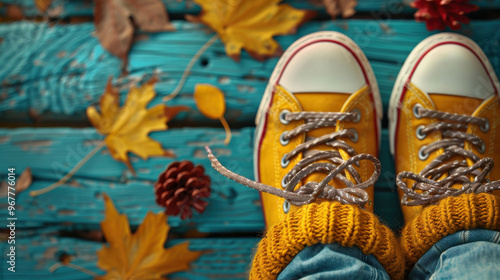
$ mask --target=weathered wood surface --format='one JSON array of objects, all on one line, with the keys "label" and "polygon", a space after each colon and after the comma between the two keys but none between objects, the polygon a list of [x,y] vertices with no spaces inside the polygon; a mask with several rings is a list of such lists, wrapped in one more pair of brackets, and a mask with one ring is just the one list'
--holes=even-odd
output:
[{"label": "weathered wood surface", "polygon": [[[82,224],[90,228],[98,228],[103,216],[103,205],[101,193],[106,192],[129,217],[132,225],[138,225],[148,210],[161,211],[161,207],[156,205],[153,186],[158,176],[171,161],[178,160],[190,160],[205,167],[207,173],[212,179],[212,193],[209,205],[203,215],[197,215],[186,222],[174,216],[169,221],[172,227],[187,229],[193,227],[204,232],[258,231],[263,224],[258,192],[238,185],[219,174],[211,167],[203,146],[210,145],[217,156],[232,169],[247,177],[253,178],[252,154],[253,130],[248,128],[233,131],[233,140],[228,146],[224,145],[224,131],[220,129],[203,129],[187,128],[170,130],[151,134],[154,138],[162,143],[164,147],[177,155],[177,159],[158,157],[144,161],[132,155],[132,162],[137,172],[137,177],[133,177],[124,164],[113,160],[107,149],[103,149],[81,168],[70,181],[60,188],[48,193],[34,198],[28,195],[28,191],[21,193],[17,199],[19,226],[31,226],[36,223],[42,224],[59,223]],[[30,166],[35,180],[29,190],[41,189],[57,181],[65,174],[92,149],[100,137],[93,129],[26,129],[0,130],[0,158],[4,159],[0,165],[0,174],[7,174],[7,167],[15,167],[18,173]],[[6,200],[2,200],[2,206],[6,206]]]},{"label": "weathered wood surface", "polygon": [[[104,149],[89,160],[71,180],[56,190],[34,198],[28,195],[29,191],[43,188],[55,182],[62,177],[81,159],[88,153],[100,138],[94,129],[45,128],[41,129],[24,128],[22,129],[0,129],[0,158],[5,159],[0,162],[0,177],[6,178],[7,168],[15,167],[18,174],[27,167],[31,167],[34,179],[32,186],[26,191],[19,194],[16,200],[18,223],[18,227],[43,227],[55,225],[67,229],[98,229],[103,216],[102,192],[107,193],[129,218],[132,225],[138,225],[147,211],[162,211],[154,202],[153,184],[157,177],[174,158],[152,158],[144,161],[132,155],[132,161],[138,177],[133,177],[124,164],[112,159],[108,150]],[[209,200],[209,205],[203,215],[196,215],[191,219],[183,221],[176,217],[170,217],[169,224],[174,228],[184,231],[190,228],[194,228],[202,232],[258,232],[264,228],[260,199],[256,191],[240,185],[222,176],[211,167],[203,147],[209,144],[223,164],[232,170],[248,178],[253,178],[253,127],[233,131],[233,139],[227,147],[223,143],[225,135],[222,129],[206,129],[185,128],[153,133],[152,137],[163,143],[164,147],[174,152],[179,160],[187,159],[204,166],[212,181],[212,194]],[[378,192],[375,200],[376,212],[393,227],[398,227],[401,223],[397,196],[394,186],[394,175],[392,159],[388,151],[388,147],[382,146],[381,157],[384,168],[381,178],[376,186]],[[7,211],[0,211],[0,219],[7,219]],[[0,207],[7,207],[6,200],[2,200]],[[383,139],[387,142],[387,131],[383,132]]]},{"label": "weathered wood surface", "polygon": [[[102,49],[94,35],[94,26],[90,23],[75,25],[57,25],[52,27],[43,23],[19,22],[0,25],[0,38],[4,39],[0,46],[0,85],[0,113],[2,122],[13,121],[30,122],[29,116],[38,121],[62,120],[86,122],[85,110],[88,106],[97,102],[109,75],[117,78],[120,74],[120,61]],[[218,86],[226,93],[227,105],[226,117],[232,125],[243,126],[252,124],[262,95],[277,58],[261,62],[252,59],[244,51],[239,64],[225,55],[222,43],[217,41],[202,57],[194,67],[180,95],[168,104],[173,105],[184,104],[194,109],[189,113],[181,115],[179,119],[198,123],[217,123],[204,117],[197,111],[192,95],[196,83],[210,83]],[[402,64],[413,47],[432,33],[427,31],[424,24],[408,20],[384,19],[378,20],[343,20],[307,23],[294,35],[276,37],[282,47],[286,48],[299,37],[320,30],[334,30],[346,34],[359,44],[369,59],[377,77],[386,110],[393,84]],[[147,39],[139,41],[134,45],[130,54],[129,75],[115,81],[123,88],[122,97],[125,98],[126,88],[133,82],[141,80],[155,71],[159,73],[160,81],[157,87],[158,96],[152,104],[158,103],[175,88],[185,66],[194,54],[213,34],[203,26],[182,21],[174,21],[178,31],[145,35]],[[460,31],[477,42],[484,50],[490,59],[496,72],[500,72],[500,20],[474,21]]]},{"label": "weathered wood surface", "polygon": [[[89,280],[94,278],[69,268],[63,267],[52,273],[48,269],[57,262],[58,258],[63,252],[74,256],[73,263],[102,275],[105,273],[96,266],[97,258],[96,251],[102,247],[103,243],[78,239],[45,235],[28,238],[16,239],[16,273],[9,272],[4,264],[0,274],[0,279],[17,280]],[[189,279],[198,280],[221,279],[248,279],[248,268],[252,258],[252,250],[260,239],[254,238],[202,238],[198,239],[179,239],[166,242],[168,247],[186,241],[190,242],[190,251],[208,251],[192,264],[189,270],[169,275],[169,279],[176,280]],[[9,245],[5,242],[1,242],[1,253],[4,257],[8,252]]]},{"label": "weathered wood surface", "polygon": [[[51,5],[44,14],[35,7],[34,0],[1,0],[6,4],[12,4],[20,6],[24,15],[28,17],[43,16],[54,18],[61,18],[79,16],[93,16],[93,2],[88,0],[53,0]],[[392,13],[412,13],[416,11],[408,6],[411,1],[403,0],[365,0],[359,2],[356,8],[358,13],[363,13],[368,12],[375,13],[386,10]],[[200,12],[200,7],[192,0],[163,0],[169,14],[175,17],[183,16],[185,14],[196,14]],[[324,7],[320,5],[321,1],[317,0],[286,0],[282,3],[287,3],[297,8],[315,10],[321,15],[326,15]],[[489,8],[490,9],[500,8],[500,0],[477,0],[473,2],[483,9]],[[0,15],[5,13],[5,9],[0,9]]]}]

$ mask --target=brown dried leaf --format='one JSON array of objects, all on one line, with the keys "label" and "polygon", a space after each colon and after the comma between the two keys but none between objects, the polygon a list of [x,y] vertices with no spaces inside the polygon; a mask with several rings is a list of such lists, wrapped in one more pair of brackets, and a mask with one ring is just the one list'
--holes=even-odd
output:
[{"label": "brown dried leaf", "polygon": [[21,20],[24,18],[24,14],[23,9],[19,6],[18,5],[10,4],[11,5],[6,5],[6,16],[8,19],[15,20]]},{"label": "brown dried leaf", "polygon": [[341,14],[343,18],[347,18],[350,17],[356,13],[355,8],[357,5],[357,1],[355,0],[323,0],[323,3],[327,12],[332,18],[336,18],[337,16]]},{"label": "brown dried leaf", "polygon": [[122,60],[124,65],[127,65],[128,59],[128,53],[132,44],[135,28],[148,32],[170,31],[174,29],[170,22],[164,5],[161,0],[95,0],[94,21],[97,36],[103,47],[105,49]]},{"label": "brown dried leaf", "polygon": [[32,175],[31,170],[28,166],[21,174],[17,179],[16,186],[16,193],[19,193],[27,189],[32,183]]},{"label": "brown dried leaf", "polygon": [[34,0],[36,6],[38,10],[42,12],[43,13],[45,13],[50,6],[52,2],[52,0]]},{"label": "brown dried leaf", "polygon": [[[28,166],[21,174],[16,180],[15,189],[16,193],[19,193],[27,189],[32,183],[32,175],[31,170]],[[7,197],[8,195],[9,189],[9,185],[7,181],[6,180],[2,180],[1,182],[0,180],[0,197]]]}]

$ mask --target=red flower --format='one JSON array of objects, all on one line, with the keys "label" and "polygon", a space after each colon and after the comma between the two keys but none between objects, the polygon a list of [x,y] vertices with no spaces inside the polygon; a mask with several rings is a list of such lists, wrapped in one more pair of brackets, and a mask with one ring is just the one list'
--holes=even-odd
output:
[{"label": "red flower", "polygon": [[191,161],[183,161],[181,162],[172,162],[160,175],[155,185],[156,203],[166,208],[166,214],[176,216],[180,214],[182,220],[192,217],[192,209],[194,208],[198,213],[202,213],[208,205],[207,199],[210,195],[211,191],[210,184],[210,178],[204,174],[204,168],[200,165],[195,166]]},{"label": "red flower", "polygon": [[461,28],[461,23],[467,24],[471,20],[464,15],[477,10],[480,8],[473,4],[469,4],[467,0],[416,0],[409,5],[414,8],[419,9],[414,15],[417,21],[426,21],[426,26],[429,31],[437,29],[442,30],[447,26],[454,30]]}]

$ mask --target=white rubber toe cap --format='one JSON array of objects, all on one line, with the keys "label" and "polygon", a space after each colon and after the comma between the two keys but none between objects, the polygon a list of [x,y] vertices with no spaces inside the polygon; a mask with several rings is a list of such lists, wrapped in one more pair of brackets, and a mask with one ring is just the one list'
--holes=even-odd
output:
[{"label": "white rubber toe cap", "polygon": [[430,93],[448,94],[453,95],[484,99],[488,98],[494,95],[495,91],[488,74],[480,60],[472,51],[462,45],[454,44],[443,44],[432,49],[422,58],[415,71],[411,79],[412,83],[414,84],[425,92]]},{"label": "white rubber toe cap", "polygon": [[362,69],[354,56],[342,45],[330,42],[317,42],[305,46],[297,51],[290,60],[284,70],[279,82],[279,84],[291,92],[295,93],[306,92],[321,92],[352,93],[358,90],[366,84]]}]

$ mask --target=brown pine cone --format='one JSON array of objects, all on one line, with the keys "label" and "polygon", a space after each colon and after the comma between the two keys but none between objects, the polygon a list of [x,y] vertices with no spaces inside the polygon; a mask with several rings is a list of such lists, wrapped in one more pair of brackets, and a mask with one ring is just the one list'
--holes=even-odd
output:
[{"label": "brown pine cone", "polygon": [[210,184],[210,178],[204,174],[205,170],[201,165],[194,166],[193,162],[187,161],[180,162],[172,162],[160,175],[155,185],[156,203],[166,208],[166,214],[176,216],[180,214],[182,220],[192,217],[192,207],[199,213],[203,213],[208,203],[207,199],[210,195],[211,191]]}]

